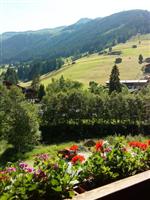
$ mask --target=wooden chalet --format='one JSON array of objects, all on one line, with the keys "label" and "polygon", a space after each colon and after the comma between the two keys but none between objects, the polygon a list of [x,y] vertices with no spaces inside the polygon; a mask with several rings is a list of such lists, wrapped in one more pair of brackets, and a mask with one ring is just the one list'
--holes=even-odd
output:
[{"label": "wooden chalet", "polygon": [[[121,80],[120,83],[127,86],[130,92],[131,90],[131,92],[134,91],[132,92],[139,90],[148,84],[149,80],[145,79],[143,80]],[[106,85],[109,86],[109,81],[108,82],[107,80]]]},{"label": "wooden chalet", "polygon": [[4,84],[7,88],[8,89],[9,89],[13,86],[15,86],[20,89],[22,90],[22,92],[28,100],[30,100],[35,101],[37,97],[36,96],[36,91],[35,90],[31,88],[27,88],[23,87],[18,84],[15,85],[8,81],[3,81],[3,86]]}]

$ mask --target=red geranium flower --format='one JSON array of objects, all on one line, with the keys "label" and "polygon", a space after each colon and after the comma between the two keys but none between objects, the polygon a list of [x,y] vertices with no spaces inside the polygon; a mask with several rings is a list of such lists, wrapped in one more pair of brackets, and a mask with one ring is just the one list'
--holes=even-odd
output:
[{"label": "red geranium flower", "polygon": [[76,164],[78,162],[82,163],[85,159],[83,155],[78,155],[74,156],[71,160],[72,164]]},{"label": "red geranium flower", "polygon": [[96,150],[97,151],[102,150],[102,149],[104,142],[103,140],[99,140],[96,144],[95,146]]},{"label": "red geranium flower", "polygon": [[140,148],[143,150],[146,150],[148,147],[148,145],[144,143],[142,143]]},{"label": "red geranium flower", "polygon": [[149,147],[150,145],[150,140],[147,140],[147,143]]},{"label": "red geranium flower", "polygon": [[78,150],[78,146],[76,145],[71,146],[69,149],[75,151],[77,151]]},{"label": "red geranium flower", "polygon": [[140,148],[142,150],[146,150],[148,148],[148,144],[137,141],[133,141],[128,143],[130,145],[128,146]]}]

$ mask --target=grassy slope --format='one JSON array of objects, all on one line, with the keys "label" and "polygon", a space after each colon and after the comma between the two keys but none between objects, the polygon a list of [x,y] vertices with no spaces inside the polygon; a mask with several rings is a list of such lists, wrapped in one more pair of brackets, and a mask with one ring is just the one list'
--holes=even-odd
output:
[{"label": "grassy slope", "polygon": [[[51,82],[51,78],[58,78],[62,75],[66,78],[79,81],[85,84],[86,85],[88,85],[89,81],[95,81],[101,84],[105,84],[105,83],[109,78],[109,76],[111,72],[112,67],[114,64],[115,59],[117,56],[102,55],[94,54],[93,54],[88,57],[85,57],[80,59],[76,61],[76,64],[72,65],[65,66],[59,70],[48,74],[41,77],[41,82],[46,86]],[[119,50],[123,51],[121,56],[123,60],[122,64],[118,64],[120,72],[120,79],[138,79],[142,77],[142,72],[141,70],[142,66],[138,64],[138,58],[139,54],[141,54],[145,57],[150,57],[150,34],[144,36],[140,36],[141,44],[139,44],[139,39],[140,38],[136,37],[130,40],[126,43],[124,44],[120,44],[114,47],[113,46],[113,50]],[[132,48],[132,44],[136,44],[139,48]],[[25,84],[23,86],[27,86],[31,83],[29,82]]]}]

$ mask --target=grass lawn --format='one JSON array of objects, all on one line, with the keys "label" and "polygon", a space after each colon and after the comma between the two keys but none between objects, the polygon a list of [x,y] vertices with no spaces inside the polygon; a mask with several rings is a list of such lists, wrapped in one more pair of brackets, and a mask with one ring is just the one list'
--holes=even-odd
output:
[{"label": "grass lawn", "polygon": [[35,155],[40,154],[47,153],[53,157],[55,157],[57,154],[58,150],[61,150],[67,147],[69,147],[77,143],[72,141],[69,142],[57,144],[47,145],[41,144],[37,146],[32,150],[23,154],[14,152],[14,148],[13,150],[12,145],[8,145],[6,141],[5,142],[4,140],[0,142],[0,166],[10,161],[14,162],[18,160],[25,160],[27,163],[32,165],[33,163],[33,159]]},{"label": "grass lawn", "polygon": [[74,144],[76,144],[76,142],[67,142],[65,143],[56,144],[50,145],[40,145],[35,147],[32,151],[25,153],[25,159],[28,164],[32,164],[33,162],[33,157],[38,154],[42,154],[46,153],[53,157],[56,157],[58,152],[58,151],[71,146]]}]

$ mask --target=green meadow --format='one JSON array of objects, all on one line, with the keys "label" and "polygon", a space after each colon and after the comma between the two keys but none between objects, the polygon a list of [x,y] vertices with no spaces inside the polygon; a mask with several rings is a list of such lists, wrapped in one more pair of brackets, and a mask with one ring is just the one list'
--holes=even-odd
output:
[{"label": "green meadow", "polygon": [[[134,79],[139,79],[143,77],[142,67],[143,65],[138,64],[138,60],[139,54],[142,54],[144,58],[149,57],[150,57],[150,34],[139,36],[138,36],[131,39],[125,43],[124,44],[120,44],[112,48],[113,51],[119,50],[123,53],[119,56],[111,55],[103,55],[93,54],[82,58],[77,60],[75,64],[65,64],[60,70],[49,73],[45,75],[41,76],[41,83],[45,85],[46,86],[50,83],[52,78],[56,79],[61,77],[63,74],[64,78],[67,78],[81,82],[85,85],[88,86],[89,82],[91,81],[95,81],[99,83],[104,85],[105,83],[109,78],[114,62],[117,57],[121,57],[122,59],[122,63],[118,64],[118,65],[120,72],[120,79],[124,80],[127,79],[129,80]],[[27,83],[21,85],[28,86],[29,86],[31,82],[27,82]],[[137,48],[132,48],[133,45],[137,45]]]}]

